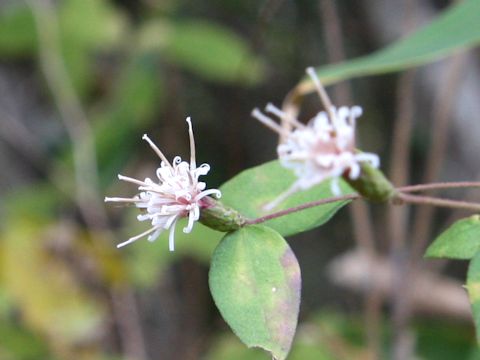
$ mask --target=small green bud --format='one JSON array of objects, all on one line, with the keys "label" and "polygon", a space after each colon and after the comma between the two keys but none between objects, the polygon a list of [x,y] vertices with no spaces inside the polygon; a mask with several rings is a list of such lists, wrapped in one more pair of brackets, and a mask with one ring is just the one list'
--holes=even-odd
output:
[{"label": "small green bud", "polygon": [[380,170],[372,166],[367,162],[362,162],[360,176],[354,180],[350,179],[348,175],[343,178],[361,195],[368,200],[375,202],[386,202],[394,198],[397,193],[396,189]]},{"label": "small green bud", "polygon": [[236,230],[244,226],[247,221],[245,217],[237,211],[210,197],[205,197],[202,201],[202,206],[200,212],[200,217],[199,221],[204,225],[221,232],[228,232]]}]

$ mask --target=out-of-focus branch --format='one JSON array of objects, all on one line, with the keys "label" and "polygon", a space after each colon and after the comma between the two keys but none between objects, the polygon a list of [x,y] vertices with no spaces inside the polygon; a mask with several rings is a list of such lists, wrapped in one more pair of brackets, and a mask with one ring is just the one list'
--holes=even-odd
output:
[{"label": "out-of-focus branch", "polygon": [[[45,79],[59,112],[72,146],[75,182],[75,199],[85,221],[90,230],[101,229],[113,240],[114,236],[108,230],[108,220],[99,191],[98,174],[93,132],[77,95],[69,77],[60,49],[59,26],[55,7],[51,0],[26,0],[33,14],[35,20],[39,46],[39,60]],[[110,294],[112,298],[112,306],[120,332],[123,347],[128,358],[138,360],[147,358],[145,346],[133,291],[129,286],[123,285],[118,289],[110,289]]]},{"label": "out-of-focus branch", "polygon": [[[343,34],[340,21],[336,7],[335,2],[331,0],[320,0],[319,3],[320,13],[324,29],[327,56],[330,63],[336,63],[344,61],[346,58],[344,49]],[[350,85],[348,82],[342,82],[333,86],[333,97],[337,103],[344,105],[352,105],[352,93]]]},{"label": "out-of-focus branch", "polygon": [[[433,119],[431,139],[431,143],[426,161],[426,167],[423,182],[428,183],[435,181],[441,169],[446,152],[447,140],[447,136],[452,115],[452,108],[455,103],[455,98],[462,76],[466,57],[464,53],[456,55],[451,61],[444,86],[441,86],[437,95],[433,112]],[[424,249],[431,231],[433,217],[434,211],[433,207],[422,206],[418,208],[413,229],[413,235],[412,256],[419,258]]]},{"label": "out-of-focus branch", "polygon": [[[343,36],[340,21],[335,4],[332,0],[319,0],[320,14],[324,27],[327,56],[330,63],[342,62],[345,58],[343,42]],[[364,202],[354,202],[350,208],[350,213],[352,217],[353,229],[354,236],[358,246],[366,251],[375,252],[375,244],[373,226],[369,213],[368,205]],[[349,82],[343,82],[333,86],[333,96],[335,103],[343,105],[352,104],[352,92]]]},{"label": "out-of-focus branch", "polygon": [[[407,193],[415,192],[432,190],[447,189],[471,188],[480,188],[480,181],[462,181],[460,182],[443,182],[423,184],[410,185],[399,187],[396,189],[402,192],[409,192]],[[470,199],[470,196],[465,198]]]},{"label": "out-of-focus branch", "polygon": [[414,195],[402,193],[399,193],[394,200],[395,204],[408,203],[406,204],[428,205],[436,207],[445,207],[453,209],[463,209],[475,212],[480,212],[480,204],[471,202],[445,199],[433,197],[418,195]]},{"label": "out-of-focus branch", "polygon": [[31,133],[22,122],[4,111],[3,110],[0,119],[2,126],[0,126],[0,136],[4,141],[27,157],[31,161],[33,166],[37,167],[44,165],[47,161],[47,157],[45,147]]},{"label": "out-of-focus branch", "polygon": [[[393,184],[397,186],[402,186],[408,183],[409,177],[409,169],[410,163],[409,159],[410,141],[412,128],[414,108],[413,86],[415,75],[415,70],[409,70],[400,76],[397,88],[397,116],[394,122],[389,176]],[[392,250],[404,247],[407,236],[407,221],[409,208],[391,206],[388,211],[389,237],[390,243]]]},{"label": "out-of-focus branch", "polygon": [[[409,358],[412,353],[414,346],[411,333],[408,327],[410,315],[410,308],[409,289],[403,280],[408,269],[406,256],[407,252],[406,245],[408,222],[409,206],[389,206],[387,214],[388,225],[387,230],[391,256],[393,264],[392,280],[393,284],[391,297],[393,306],[392,318],[394,339],[392,347],[392,358],[397,359]],[[408,182],[410,162],[409,156],[410,142],[415,104],[413,95],[414,89],[413,85],[416,71],[410,70],[401,75],[397,87],[397,99],[396,104],[397,116],[394,123],[392,149],[390,163],[390,179],[396,185],[404,185]],[[412,4],[407,4],[408,9]]]},{"label": "out-of-focus branch", "polygon": [[58,23],[54,6],[50,0],[27,0],[34,16],[39,43],[39,58],[42,71],[54,101],[61,115],[62,120],[73,147],[73,153],[76,201],[86,222],[90,228],[103,228],[107,223],[107,218],[101,201],[102,197],[98,194],[98,176],[96,158],[94,147],[92,130],[71,82],[61,55]]},{"label": "out-of-focus branch", "polygon": [[[342,62],[346,58],[345,54],[342,29],[335,2],[332,0],[319,0],[320,15],[324,26],[324,30],[327,56],[330,63]],[[362,201],[354,201],[349,208],[353,229],[353,233],[357,246],[362,250],[373,256],[376,250],[375,245],[374,227],[372,219],[370,215],[370,209],[367,203]],[[368,350],[371,355],[370,359],[379,359],[381,336],[380,322],[381,318],[381,305],[382,299],[377,289],[373,288],[368,294],[365,301],[364,315],[367,338]],[[342,82],[333,86],[333,96],[334,100],[337,104],[348,105],[353,105],[351,87],[349,82]]]}]

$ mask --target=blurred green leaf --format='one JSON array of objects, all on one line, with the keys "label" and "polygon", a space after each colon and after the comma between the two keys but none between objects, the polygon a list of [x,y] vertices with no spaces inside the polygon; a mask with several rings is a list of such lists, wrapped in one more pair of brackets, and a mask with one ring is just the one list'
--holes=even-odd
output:
[{"label": "blurred green leaf", "polygon": [[468,324],[464,324],[439,317],[435,319],[425,319],[420,321],[416,321],[415,328],[417,335],[417,353],[423,359],[447,360],[454,359],[479,359],[479,357],[470,358],[475,347],[475,336],[472,327]]},{"label": "blurred green leaf", "polygon": [[120,75],[113,87],[115,89],[110,99],[92,115],[95,123],[95,136],[98,160],[103,186],[109,184],[116,176],[123,164],[131,157],[132,149],[136,148],[141,141],[141,136],[146,126],[152,119],[154,114],[162,105],[164,98],[163,78],[157,70],[156,64],[157,58],[146,55],[139,55],[134,57],[119,71]]},{"label": "blurred green leaf", "polygon": [[33,17],[29,9],[23,4],[21,5],[9,6],[5,6],[0,13],[0,55],[5,56],[14,57],[30,55],[34,52],[36,48],[37,40],[33,18]]},{"label": "blurred green leaf", "polygon": [[15,325],[0,318],[0,358],[3,360],[27,360],[50,359],[48,348],[41,338],[32,333],[20,328]]},{"label": "blurred green leaf", "polygon": [[474,323],[476,328],[477,337],[477,341],[480,345],[480,252],[477,252],[471,261],[469,267],[467,277],[467,282],[466,287],[468,291],[470,301],[472,309]]},{"label": "blurred green leaf", "polygon": [[[467,0],[455,4],[441,14],[429,24],[423,27],[406,37],[372,54],[338,64],[325,66],[317,68],[318,74],[324,84],[330,84],[343,80],[357,77],[398,71],[432,62],[461,49],[475,46],[480,43],[480,2],[476,0]],[[302,93],[313,91],[313,87],[309,79],[305,79],[299,86]]]},{"label": "blurred green leaf", "polygon": [[92,341],[97,337],[102,320],[102,310],[98,303],[87,295],[74,278],[68,265],[52,256],[45,246],[45,241],[48,237],[45,229],[25,219],[19,219],[10,222],[2,237],[3,243],[3,270],[2,274],[5,288],[15,300],[16,305],[22,313],[22,318],[32,329],[41,333],[54,345],[57,350],[62,349],[66,351],[71,350],[75,344]]},{"label": "blurred green leaf", "polygon": [[246,42],[240,37],[227,28],[213,23],[194,20],[172,23],[166,49],[166,56],[173,62],[209,80],[221,82],[247,84],[255,84],[261,80],[263,73],[262,63],[249,49]]},{"label": "blurred green leaf", "polygon": [[116,7],[106,0],[64,0],[62,3],[58,13],[62,37],[66,40],[79,46],[84,45],[107,48],[116,43],[119,39],[122,32],[122,28],[126,25],[125,20]]},{"label": "blurred green leaf", "polygon": [[[76,90],[83,95],[90,88],[95,78],[93,68],[95,52],[108,48],[119,42],[122,31],[126,26],[124,18],[118,10],[107,1],[103,0],[65,0],[59,3],[57,13],[59,25],[59,34],[60,47],[67,70]],[[7,56],[25,56],[33,54],[37,49],[38,42],[35,22],[30,8],[23,6],[7,6],[5,12],[0,15],[0,54]]]},{"label": "blurred green leaf", "polygon": [[19,187],[5,196],[0,206],[1,209],[4,213],[3,221],[7,224],[18,219],[22,219],[31,221],[40,224],[46,223],[56,216],[58,212],[67,201],[64,195],[56,189],[51,184],[39,182],[23,187]]},{"label": "blurred green leaf", "polygon": [[[245,170],[221,186],[222,196],[222,202],[249,217],[254,218],[267,214],[262,208],[275,199],[292,185],[296,178],[292,172],[282,167],[278,161],[273,161]],[[325,223],[341,208],[349,201],[341,201],[320,206],[287,215],[280,218],[265,222],[266,225],[276,230],[283,236],[287,236],[309,230]],[[288,198],[274,210],[276,211],[296,206],[311,201],[331,197],[330,181],[326,181],[308,190],[297,192]],[[352,192],[346,183],[340,180],[340,184],[344,194]]]},{"label": "blurred green leaf", "polygon": [[440,258],[465,259],[471,259],[480,251],[480,215],[475,215],[468,218],[457,221],[435,239],[433,243],[428,247],[425,257]]},{"label": "blurred green leaf", "polygon": [[155,52],[162,51],[168,43],[170,34],[171,34],[171,29],[168,22],[163,19],[155,18],[154,19],[144,20],[137,31],[137,39],[138,47],[140,51],[147,52]]},{"label": "blurred green leaf", "polygon": [[300,269],[294,254],[284,239],[276,231],[264,226],[249,226],[226,235],[215,250],[212,261],[209,277],[210,289],[216,304],[225,320],[231,327],[237,336],[249,347],[259,347],[271,352],[274,358],[280,360],[285,359],[290,349],[296,328],[300,301],[300,292],[301,282]]},{"label": "blurred green leaf", "polygon": [[108,48],[118,42],[122,33],[122,29],[126,26],[124,19],[116,8],[106,0],[64,0],[58,11],[58,15],[60,31],[61,47],[66,67],[75,88],[81,95],[88,91],[96,80],[94,69],[95,55],[99,50]]}]

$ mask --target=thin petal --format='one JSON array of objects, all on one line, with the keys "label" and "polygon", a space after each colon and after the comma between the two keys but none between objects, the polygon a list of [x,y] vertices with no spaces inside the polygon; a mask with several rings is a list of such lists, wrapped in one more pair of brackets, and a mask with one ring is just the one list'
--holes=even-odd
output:
[{"label": "thin petal", "polygon": [[148,142],[150,146],[154,151],[160,158],[162,161],[170,167],[172,166],[165,156],[160,150],[147,135],[148,134],[144,134],[142,137],[142,139]]},{"label": "thin petal", "polygon": [[188,124],[189,130],[190,150],[191,154],[190,161],[190,170],[194,170],[196,167],[196,159],[195,148],[195,144],[191,119],[190,117],[187,117],[186,121]]},{"label": "thin petal", "polygon": [[250,115],[260,121],[263,124],[272,130],[283,136],[287,136],[288,134],[284,129],[271,119],[262,113],[261,112],[258,108],[255,108]]},{"label": "thin petal", "polygon": [[174,237],[175,233],[176,221],[175,221],[170,228],[169,237],[169,249],[170,251],[174,251],[175,244],[174,243]]},{"label": "thin petal", "polygon": [[360,175],[361,170],[359,164],[355,162],[350,166],[350,170],[349,177],[352,181],[353,180],[357,179]]},{"label": "thin petal", "polygon": [[107,202],[134,202],[134,203],[139,201],[140,199],[136,197],[132,198],[111,197],[105,197],[104,201]]},{"label": "thin petal", "polygon": [[279,118],[290,123],[296,127],[299,128],[304,129],[306,126],[298,121],[298,120],[284,112],[271,103],[268,103],[266,107],[265,106],[265,111],[266,111],[275,115]]},{"label": "thin petal", "polygon": [[211,189],[203,191],[202,192],[198,194],[195,198],[195,201],[197,201],[211,194],[215,194],[216,198],[220,198],[221,196],[221,191],[217,189]]},{"label": "thin petal", "polygon": [[195,218],[196,212],[195,214],[195,209],[199,210],[198,209],[198,206],[195,206],[194,208],[189,211],[188,221],[187,225],[183,230],[184,233],[190,233],[192,230],[194,224]]},{"label": "thin petal", "polygon": [[118,178],[119,180],[123,180],[124,181],[133,183],[138,185],[145,186],[146,184],[145,182],[140,180],[125,176],[124,176],[120,174],[119,173]]},{"label": "thin petal", "polygon": [[119,248],[129,244],[149,234],[155,230],[156,230],[156,227],[153,227],[148,230],[136,236],[132,237],[126,241],[117,245],[117,248]]},{"label": "thin petal", "polygon": [[380,159],[378,155],[371,153],[357,153],[359,154],[355,154],[355,159],[360,162],[361,162],[365,161],[370,163],[373,167],[378,168],[380,164]]},{"label": "thin petal", "polygon": [[339,184],[338,177],[333,177],[331,180],[331,190],[333,195],[336,196],[341,196],[342,194],[341,188],[340,188]]},{"label": "thin petal", "polygon": [[318,94],[324,107],[332,121],[335,119],[335,111],[331,101],[329,97],[319,79],[313,67],[310,67],[306,69],[307,74],[309,75],[312,80],[314,84]]},{"label": "thin petal", "polygon": [[162,228],[158,228],[154,233],[149,235],[147,238],[148,241],[151,242],[155,241],[158,237],[163,231],[163,229]]}]

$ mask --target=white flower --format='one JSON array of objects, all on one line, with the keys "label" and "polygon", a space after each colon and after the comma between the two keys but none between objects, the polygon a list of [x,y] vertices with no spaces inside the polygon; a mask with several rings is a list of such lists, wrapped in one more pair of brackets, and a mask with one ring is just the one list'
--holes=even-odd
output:
[{"label": "white flower", "polygon": [[298,179],[290,188],[271,203],[265,207],[270,210],[296,191],[307,189],[327,179],[332,179],[331,184],[332,193],[337,196],[342,194],[338,182],[339,177],[345,175],[354,180],[360,176],[361,171],[360,162],[366,161],[375,167],[379,167],[379,157],[375,154],[358,152],[355,148],[355,127],[356,119],[362,115],[362,109],[358,106],[337,108],[332,105],[313,69],[309,68],[307,72],[313,80],[324,106],[327,111],[320,112],[305,125],[271,104],[266,105],[265,111],[279,117],[283,122],[290,123],[292,130],[287,130],[265,115],[257,109],[253,110],[252,115],[265,125],[282,135],[284,140],[277,148],[280,163],[285,167],[293,170]]},{"label": "white flower", "polygon": [[207,174],[210,169],[209,164],[203,164],[198,167],[196,166],[194,137],[190,118],[186,118],[189,128],[190,147],[191,153],[190,163],[182,161],[180,157],[175,157],[171,165],[164,155],[145,133],[143,137],[161,159],[160,167],[156,171],[158,183],[148,178],[143,181],[121,175],[117,175],[119,179],[136,184],[141,192],[132,198],[105,197],[105,202],[118,202],[133,203],[144,212],[136,217],[141,221],[151,221],[152,228],[116,246],[121,247],[131,243],[147,235],[149,241],[153,241],[165,230],[169,229],[169,250],[174,251],[174,234],[177,221],[181,218],[188,217],[188,224],[183,230],[186,234],[191,232],[195,221],[200,218],[200,210],[204,205],[201,199],[214,193],[218,198],[222,195],[218,189],[205,190],[206,184],[198,180],[200,176]]}]

